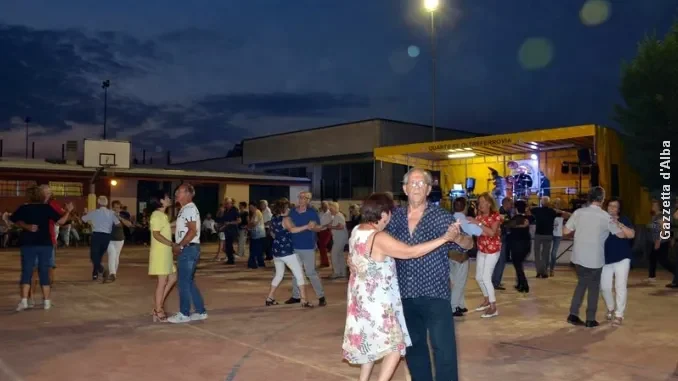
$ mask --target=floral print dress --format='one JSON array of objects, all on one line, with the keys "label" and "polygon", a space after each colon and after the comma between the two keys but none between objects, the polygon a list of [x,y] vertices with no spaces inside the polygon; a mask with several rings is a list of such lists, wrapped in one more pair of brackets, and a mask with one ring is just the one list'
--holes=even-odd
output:
[{"label": "floral print dress", "polygon": [[343,356],[350,364],[364,364],[376,361],[392,352],[400,352],[404,357],[406,347],[412,345],[405,322],[396,271],[395,261],[390,257],[386,257],[383,262],[375,262],[371,257],[371,249],[367,244],[371,236],[376,233],[376,230],[361,230],[355,227],[349,241],[349,265],[351,272],[348,287],[347,313],[343,345]]}]

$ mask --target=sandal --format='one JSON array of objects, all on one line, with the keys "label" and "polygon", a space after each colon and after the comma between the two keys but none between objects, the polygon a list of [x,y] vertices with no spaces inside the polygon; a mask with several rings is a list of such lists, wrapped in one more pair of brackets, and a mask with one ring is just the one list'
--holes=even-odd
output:
[{"label": "sandal", "polygon": [[314,306],[314,305],[307,301],[302,300],[300,305],[301,305],[302,308],[313,308]]},{"label": "sandal", "polygon": [[165,313],[162,309],[159,311],[155,309],[154,308],[152,313],[153,315],[153,322],[156,323],[162,323],[167,321],[167,317]]},{"label": "sandal", "polygon": [[271,298],[267,298],[265,304],[267,306],[277,305],[279,304],[276,300]]}]

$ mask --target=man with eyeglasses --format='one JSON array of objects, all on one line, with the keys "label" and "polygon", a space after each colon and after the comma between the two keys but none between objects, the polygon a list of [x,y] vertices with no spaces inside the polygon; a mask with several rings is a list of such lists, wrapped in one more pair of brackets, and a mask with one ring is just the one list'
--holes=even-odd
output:
[{"label": "man with eyeglasses", "polygon": [[[324,290],[319,276],[316,269],[316,258],[315,254],[317,235],[316,233],[325,229],[320,226],[320,219],[317,212],[309,206],[313,195],[309,192],[300,192],[298,199],[298,204],[295,209],[290,210],[289,214],[286,218],[288,221],[288,226],[302,226],[307,225],[312,222],[317,225],[312,229],[297,233],[292,233],[292,241],[294,253],[298,256],[303,267],[306,276],[309,280],[315,292],[319,299],[319,306],[326,306],[327,302],[324,294]],[[293,279],[293,292],[292,297],[285,301],[285,304],[293,304],[302,302],[299,289],[296,279]]]},{"label": "man with eyeglasses", "polygon": [[[456,241],[442,246],[431,253],[420,258],[408,260],[396,260],[397,271],[405,318],[413,346],[407,350],[406,361],[413,381],[433,381],[432,367],[427,336],[430,338],[434,361],[436,380],[458,381],[458,372],[456,342],[453,313],[451,306],[450,269],[448,258],[448,251],[466,252],[474,243],[469,235],[459,235]],[[390,223],[385,229],[392,237],[410,245],[415,245],[440,237],[455,220],[452,214],[439,206],[427,202],[427,198],[432,188],[432,178],[429,172],[421,169],[413,168],[403,176],[403,189],[408,198],[408,206],[397,208],[393,211]],[[468,233],[469,224],[463,219],[461,229]]]}]

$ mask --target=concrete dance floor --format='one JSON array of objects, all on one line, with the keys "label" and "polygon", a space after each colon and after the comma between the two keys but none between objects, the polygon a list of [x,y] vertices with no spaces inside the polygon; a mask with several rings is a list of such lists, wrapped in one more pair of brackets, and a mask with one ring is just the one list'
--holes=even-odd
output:
[{"label": "concrete dance floor", "polygon": [[[203,246],[203,258],[197,276],[210,316],[208,320],[181,325],[153,324],[151,318],[154,279],[147,276],[147,248],[136,246],[124,247],[117,283],[103,284],[88,280],[90,272],[87,248],[59,250],[57,280],[52,299],[54,307],[48,311],[38,309],[16,313],[19,257],[17,250],[0,250],[0,380],[68,380],[163,381],[177,380],[244,381],[299,380],[356,380],[360,370],[341,361],[341,349],[346,303],[345,281],[324,281],[329,306],[306,311],[294,306],[264,307],[264,301],[271,279],[272,269],[246,270],[242,258],[236,267],[211,262],[215,246]],[[602,324],[598,329],[574,328],[565,323],[575,279],[572,270],[563,266],[550,280],[536,280],[532,268],[528,272],[533,293],[525,296],[512,291],[513,271],[509,265],[504,281],[510,290],[498,293],[500,317],[488,320],[480,319],[478,314],[470,313],[456,324],[462,380],[560,380],[613,381],[668,380],[677,379],[678,345],[678,292],[663,288],[669,279],[665,273],[654,287],[639,284],[646,272],[640,270],[632,272],[626,319],[622,327],[614,328],[604,322],[604,303],[600,300],[598,317]],[[471,276],[466,291],[467,302],[471,308],[479,301],[480,293]],[[288,273],[277,297],[281,302],[289,296],[290,277]],[[174,291],[167,304],[168,312],[175,312],[179,304]],[[407,376],[402,362],[394,379],[405,380]]]}]

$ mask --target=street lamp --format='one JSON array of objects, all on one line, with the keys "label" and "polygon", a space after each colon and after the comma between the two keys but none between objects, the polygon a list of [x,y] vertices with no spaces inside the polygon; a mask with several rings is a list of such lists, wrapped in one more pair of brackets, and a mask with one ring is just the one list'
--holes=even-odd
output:
[{"label": "street lamp", "polygon": [[29,137],[29,123],[31,122],[31,118],[28,116],[26,116],[24,121],[25,123],[25,158],[28,159],[28,155]]},{"label": "street lamp", "polygon": [[102,82],[102,87],[104,90],[104,113],[103,134],[103,139],[105,140],[107,135],[106,134],[107,114],[107,90],[110,86],[110,80],[106,80]]},{"label": "street lamp", "polygon": [[436,43],[435,20],[435,12],[439,7],[440,3],[439,0],[424,0],[424,8],[429,12],[431,21],[431,43],[432,51],[431,55],[432,63],[432,129],[432,141],[436,141],[436,127],[435,123],[436,101]]}]

